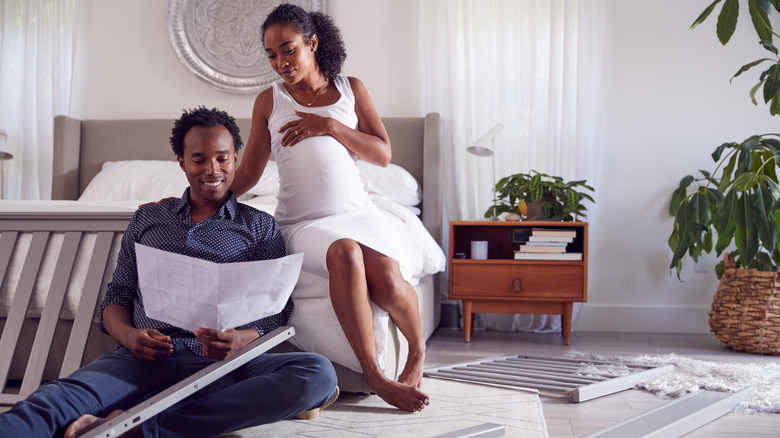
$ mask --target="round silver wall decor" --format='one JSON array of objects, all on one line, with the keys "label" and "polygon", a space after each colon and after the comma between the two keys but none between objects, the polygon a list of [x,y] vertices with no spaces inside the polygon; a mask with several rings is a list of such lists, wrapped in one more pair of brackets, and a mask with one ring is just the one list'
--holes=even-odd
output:
[{"label": "round silver wall decor", "polygon": [[[168,0],[167,23],[170,40],[177,55],[189,71],[221,90],[234,93],[258,93],[279,77],[272,69],[266,56],[261,38],[261,26],[267,15],[282,1],[266,0]],[[326,12],[326,0],[287,0],[287,2],[296,4],[308,11]]]}]

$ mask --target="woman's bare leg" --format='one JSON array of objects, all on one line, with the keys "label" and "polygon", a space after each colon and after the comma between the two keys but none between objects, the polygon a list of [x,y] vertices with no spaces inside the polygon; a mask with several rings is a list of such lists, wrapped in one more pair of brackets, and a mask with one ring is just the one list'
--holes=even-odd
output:
[{"label": "woman's bare leg", "polygon": [[361,247],[363,249],[366,273],[371,299],[388,313],[409,344],[409,354],[404,368],[398,379],[399,382],[421,387],[422,379],[425,356],[425,341],[422,335],[417,295],[413,288],[402,276],[397,261],[369,248]]},{"label": "woman's bare leg", "polygon": [[330,280],[330,293],[333,307],[348,341],[359,361],[366,381],[383,400],[405,411],[419,411],[428,403],[428,396],[416,386],[390,380],[385,375],[376,362],[376,352],[373,333],[373,317],[363,261],[363,252],[359,244],[353,240],[343,239],[333,243],[327,253],[327,264]]}]

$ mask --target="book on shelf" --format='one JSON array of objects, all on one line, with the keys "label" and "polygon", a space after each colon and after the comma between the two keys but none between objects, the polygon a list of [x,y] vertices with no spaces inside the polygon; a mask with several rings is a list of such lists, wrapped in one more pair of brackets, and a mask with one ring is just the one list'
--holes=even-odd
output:
[{"label": "book on shelf", "polygon": [[576,237],[576,230],[568,228],[541,228],[533,227],[531,237],[568,237],[572,238]]},{"label": "book on shelf", "polygon": [[554,245],[556,246],[547,246],[521,245],[519,248],[519,252],[532,253],[562,253],[566,252],[566,246]]},{"label": "book on shelf", "polygon": [[572,243],[575,239],[572,237],[539,236],[530,236],[528,239],[528,243],[539,243],[543,242],[550,243]]},{"label": "book on shelf", "polygon": [[519,260],[557,260],[578,261],[582,261],[583,254],[581,253],[570,252],[560,253],[542,253],[520,252],[519,251],[514,253],[514,259]]},{"label": "book on shelf", "polygon": [[523,245],[532,246],[559,246],[566,247],[570,242],[560,242],[544,240],[542,241],[530,241],[522,243]]}]

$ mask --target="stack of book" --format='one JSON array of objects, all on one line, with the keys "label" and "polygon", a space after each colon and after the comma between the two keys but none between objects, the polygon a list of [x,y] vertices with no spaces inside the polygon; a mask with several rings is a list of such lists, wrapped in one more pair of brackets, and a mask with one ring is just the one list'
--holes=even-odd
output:
[{"label": "stack of book", "polygon": [[526,243],[520,245],[519,250],[514,252],[514,258],[520,260],[582,260],[582,253],[578,252],[567,252],[567,246],[574,241],[576,234],[576,230],[572,229],[554,228],[532,228],[532,232]]}]

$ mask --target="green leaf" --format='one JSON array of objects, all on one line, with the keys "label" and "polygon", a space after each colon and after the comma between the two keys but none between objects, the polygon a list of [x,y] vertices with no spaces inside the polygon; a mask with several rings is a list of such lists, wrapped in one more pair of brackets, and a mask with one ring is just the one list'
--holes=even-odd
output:
[{"label": "green leaf", "polygon": [[774,154],[780,154],[780,140],[772,138],[764,137],[761,140],[761,144],[770,149],[773,153]]},{"label": "green leaf", "polygon": [[679,184],[679,188],[686,189],[694,180],[694,176],[692,175],[686,175],[686,176],[682,178]]},{"label": "green leaf", "polygon": [[716,189],[708,188],[706,191],[707,200],[713,210],[720,208],[724,200],[724,195],[720,191]]},{"label": "green leaf", "polygon": [[777,181],[777,176],[772,177],[766,176],[761,179],[761,183],[765,184],[770,194],[770,199],[776,200],[774,199],[780,200],[780,186]]},{"label": "green leaf", "polygon": [[720,210],[716,216],[718,218],[715,225],[718,236],[715,249],[719,256],[731,243],[736,225],[736,213],[738,202],[736,191],[732,189],[726,194]]},{"label": "green leaf", "polygon": [[701,243],[701,247],[703,251],[703,252],[710,253],[712,250],[713,244],[712,233],[710,229],[707,229],[704,233],[704,235]]},{"label": "green leaf", "polygon": [[722,144],[716,148],[716,149],[711,155],[714,161],[717,162],[721,159],[721,156],[723,152],[726,148],[733,148],[737,146],[738,144],[734,142],[728,142]]},{"label": "green leaf", "polygon": [[749,268],[753,268],[762,271],[773,271],[774,269],[772,260],[768,254],[763,252],[759,252],[753,262]]},{"label": "green leaf", "polygon": [[771,115],[775,115],[780,114],[780,95],[776,95],[772,98],[770,106],[770,113]]},{"label": "green leaf", "polygon": [[716,31],[719,41],[724,45],[726,45],[735,31],[739,12],[739,5],[738,0],[725,0],[724,4],[718,17]]},{"label": "green leaf", "polygon": [[744,65],[739,69],[737,73],[734,74],[730,80],[730,83],[735,78],[747,71],[751,68],[765,61],[773,61],[772,59],[768,58],[763,58]]},{"label": "green leaf", "polygon": [[[682,258],[686,253],[690,245],[690,237],[687,233],[682,236],[676,248],[673,248],[673,254],[672,261],[670,265],[670,269],[674,268],[680,263]],[[679,267],[678,269],[678,278],[679,276]]]},{"label": "green leaf", "polygon": [[731,178],[734,167],[735,167],[738,155],[734,153],[729,160],[728,164],[724,169],[722,174],[721,181],[718,188],[723,193],[731,183]]},{"label": "green leaf", "polygon": [[[761,8],[764,13],[768,15],[771,11],[772,7],[770,0],[756,0],[756,4]],[[770,29],[771,27],[771,22],[770,24]]]},{"label": "green leaf", "polygon": [[772,41],[772,27],[769,21],[767,10],[769,5],[767,0],[748,0],[749,11],[754,27],[758,35],[760,40]]},{"label": "green leaf", "polygon": [[733,184],[734,190],[740,192],[744,192],[748,191],[757,187],[759,183],[758,175],[754,172],[747,172],[741,174],[735,179]]},{"label": "green leaf", "polygon": [[750,194],[745,193],[738,199],[735,219],[736,225],[734,236],[736,245],[740,255],[740,261],[745,265],[751,263],[755,257],[758,251],[758,236],[755,228],[752,223],[751,216],[754,212],[752,208],[753,203]]},{"label": "green leaf", "polygon": [[723,275],[725,271],[725,267],[724,262],[722,259],[715,267],[715,272],[718,279],[720,279]]},{"label": "green leaf", "polygon": [[681,187],[672,192],[672,199],[669,203],[669,216],[676,216],[678,211],[680,211],[680,206],[685,198],[686,194],[685,191],[685,187]]},{"label": "green leaf", "polygon": [[780,0],[769,0],[772,5],[776,11],[780,12]]},{"label": "green leaf", "polygon": [[758,103],[755,96],[759,88],[763,85],[765,81],[761,80],[763,81],[760,81],[751,89],[750,94],[751,99],[754,105],[758,105]]},{"label": "green leaf", "polygon": [[767,201],[771,202],[771,197],[765,189],[759,188],[752,196],[750,209],[752,222],[762,242],[764,247],[774,248],[776,244],[776,236],[773,229],[774,224],[773,217],[768,214],[767,209],[768,205],[766,205]]},{"label": "green leaf", "polygon": [[763,95],[765,103],[769,103],[780,91],[780,65],[774,64],[767,70],[768,74],[765,81],[763,91]]},{"label": "green leaf", "polygon": [[714,10],[715,6],[722,0],[716,0],[706,8],[699,16],[694,22],[688,30],[692,30],[706,19],[711,13]]},{"label": "green leaf", "polygon": [[776,55],[778,55],[778,50],[774,44],[770,41],[761,39],[760,43],[765,49],[775,54]]},{"label": "green leaf", "polygon": [[696,221],[699,224],[703,226],[707,226],[711,220],[712,210],[709,200],[706,195],[706,189],[702,189],[705,190],[697,192],[694,196],[698,198],[697,202]]}]

